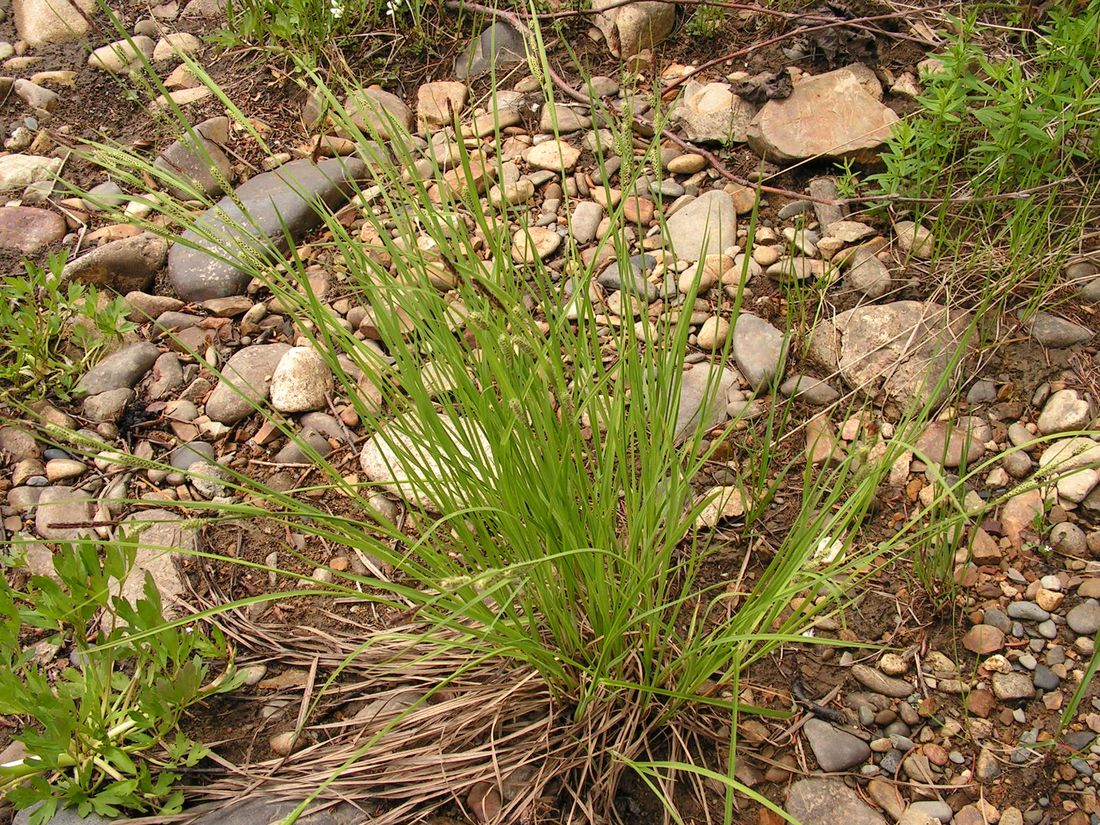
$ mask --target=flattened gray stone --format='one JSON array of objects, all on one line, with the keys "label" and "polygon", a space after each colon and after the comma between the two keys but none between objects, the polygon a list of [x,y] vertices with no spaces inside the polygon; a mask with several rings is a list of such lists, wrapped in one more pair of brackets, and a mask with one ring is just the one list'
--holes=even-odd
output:
[{"label": "flattened gray stone", "polygon": [[[331,210],[341,204],[352,191],[348,181],[365,173],[365,164],[357,158],[332,158],[314,164],[307,159],[293,161],[274,171],[258,175],[238,187],[233,196],[224,198],[197,220],[200,233],[187,229],[169,253],[168,270],[171,283],[181,298],[187,301],[199,301],[242,294],[252,276],[236,264],[248,259],[244,253],[280,262],[287,245],[285,231],[295,240],[322,222],[314,204],[320,202]],[[243,203],[244,212],[234,203],[234,197]]]},{"label": "flattened gray stone", "polygon": [[1010,603],[1007,608],[1007,615],[1010,619],[1014,619],[1022,621],[1037,622],[1045,621],[1050,618],[1050,614],[1034,602],[1022,600]]},{"label": "flattened gray stone", "polygon": [[1076,323],[1059,317],[1047,312],[1041,311],[1036,313],[1026,324],[1033,338],[1045,346],[1055,348],[1063,348],[1086,342],[1093,337],[1093,331]]},{"label": "flattened gray stone", "polygon": [[182,366],[177,355],[171,352],[167,352],[159,356],[154,364],[152,372],[152,378],[147,388],[147,395],[150,400],[158,400],[166,397],[183,387],[185,379]]},{"label": "flattened gray stone", "polygon": [[0,427],[0,453],[5,453],[7,458],[13,463],[32,458],[37,458],[41,455],[41,451],[33,435],[25,429],[9,425]]},{"label": "flattened gray stone", "polygon": [[212,420],[229,425],[236,423],[254,411],[255,405],[262,403],[268,398],[272,379],[276,366],[291,346],[283,343],[246,346],[231,357],[223,370],[223,376],[207,400],[206,413]]},{"label": "flattened gray stone", "polygon": [[133,388],[152,367],[160,353],[158,347],[148,342],[139,342],[126,346],[106,357],[83,376],[76,386],[76,392],[88,395],[95,395],[113,390]]},{"label": "flattened gray stone", "polygon": [[736,243],[736,211],[731,195],[721,190],[710,190],[676,212],[667,221],[668,240],[677,257],[692,262],[698,261],[708,255],[717,254]]},{"label": "flattened gray stone", "polygon": [[604,208],[593,201],[584,200],[578,203],[573,212],[570,222],[570,227],[573,238],[579,244],[586,244],[595,239],[599,224],[602,220],[604,215]]},{"label": "flattened gray stone", "polygon": [[803,728],[820,768],[827,772],[843,771],[860,764],[868,759],[871,753],[870,748],[866,742],[851,734],[835,728],[826,722],[816,718],[809,718]]},{"label": "flattened gray stone", "polygon": [[154,166],[172,176],[164,182],[170,194],[180,199],[191,199],[196,197],[196,191],[210,197],[225,191],[221,181],[230,181],[232,169],[229,159],[219,145],[199,134],[185,135],[168,146],[154,161]]},{"label": "flattened gray stone", "polygon": [[[349,95],[344,102],[344,108],[353,123],[367,138],[390,139],[400,139],[408,135],[413,125],[413,116],[411,111],[402,99],[391,93],[380,89],[366,89],[356,91]],[[338,128],[339,133],[344,134],[344,130]],[[349,133],[344,136],[355,137]]]},{"label": "flattened gray stone", "polygon": [[461,80],[478,77],[494,67],[498,69],[507,65],[521,62],[525,59],[526,47],[523,38],[515,29],[503,22],[496,22],[470,43],[465,53],[456,59],[454,70],[456,77]]},{"label": "flattened gray stone", "polygon": [[[727,417],[728,396],[739,384],[737,373],[730,369],[710,369],[705,362],[683,372],[681,383],[680,401],[675,424],[675,439],[681,439],[689,436],[699,427],[708,428],[724,422]],[[709,407],[704,411],[704,403],[709,400]]]},{"label": "flattened gray stone", "polygon": [[169,462],[173,468],[186,472],[193,464],[200,462],[208,463],[214,459],[215,452],[213,446],[207,442],[201,441],[195,441],[177,446],[170,455]]},{"label": "flattened gray stone", "polygon": [[842,780],[829,778],[810,778],[797,781],[790,786],[787,797],[786,811],[802,825],[876,825],[886,825],[886,820],[876,811],[869,806],[852,790],[847,787]]},{"label": "flattened gray stone", "polygon": [[63,278],[101,287],[108,287],[121,294],[148,289],[152,284],[157,271],[163,266],[168,254],[168,244],[164,239],[150,233],[144,233],[137,236],[113,241],[96,248],[66,264],[62,271]]},{"label": "flattened gray stone", "polygon": [[312,462],[313,458],[306,450],[305,444],[322,458],[326,457],[332,452],[332,448],[327,439],[320,433],[315,430],[307,428],[302,430],[295,440],[289,440],[275,456],[274,462],[278,464],[307,464]]},{"label": "flattened gray stone", "polygon": [[46,539],[56,541],[69,541],[77,539],[88,533],[88,528],[62,527],[58,525],[86,522],[92,520],[94,502],[88,493],[66,486],[53,486],[43,490],[38,502],[35,527],[38,534]]},{"label": "flattened gray stone", "polygon": [[783,334],[766,321],[748,313],[742,313],[737,319],[734,325],[731,349],[738,368],[753,389],[759,389],[768,386],[779,370],[783,355],[784,345]]},{"label": "flattened gray stone", "polygon": [[971,318],[967,312],[951,310],[934,302],[900,301],[894,303],[857,307],[821,321],[814,327],[810,351],[814,360],[830,370],[837,370],[848,385],[871,397],[880,390],[900,404],[921,403],[941,395],[950,388],[951,380],[944,381],[944,388],[937,389],[937,384],[948,369],[952,357],[968,328]]},{"label": "flattened gray stone", "polygon": [[[59,811],[49,821],[49,825],[110,825],[111,821],[91,812],[86,818],[79,817],[72,809],[64,809]],[[36,805],[20,811],[15,815],[11,825],[29,825],[31,814],[40,806]]]},{"label": "flattened gray stone", "polygon": [[1050,668],[1045,665],[1040,663],[1036,667],[1032,675],[1032,680],[1035,688],[1047,691],[1057,689],[1061,680]]},{"label": "flattened gray stone", "polygon": [[1094,599],[1088,599],[1070,610],[1066,617],[1067,623],[1072,631],[1080,635],[1090,636],[1100,630],[1100,602]]},{"label": "flattened gray stone", "polygon": [[868,689],[882,695],[894,698],[905,698],[914,692],[915,688],[908,682],[904,680],[886,676],[876,669],[860,664],[855,664],[851,671],[855,679]]},{"label": "flattened gray stone", "polygon": [[831,404],[840,398],[840,393],[824,380],[804,375],[793,375],[784,380],[779,390],[784,396],[793,397],[805,403],[821,406]]},{"label": "flattened gray stone", "polygon": [[623,290],[651,302],[657,298],[658,292],[656,285],[649,282],[647,276],[656,264],[656,257],[644,254],[630,256],[628,260],[629,274],[625,277],[619,261],[614,261],[603,270],[598,277],[597,282],[608,291]]},{"label": "flattened gray stone", "polygon": [[[270,825],[285,818],[299,803],[291,801],[275,801],[264,798],[251,798],[233,802],[227,807],[209,805],[194,809],[198,816],[192,821],[192,825]],[[367,819],[360,809],[346,802],[314,813],[307,812],[296,821],[301,825],[362,825]],[[77,823],[64,823],[64,825],[77,825]]]},{"label": "flattened gray stone", "polygon": [[848,214],[849,207],[845,205],[838,205],[821,202],[839,199],[839,192],[836,178],[831,176],[822,176],[813,179],[807,184],[807,189],[810,196],[816,199],[813,203],[813,209],[820,225],[826,226],[844,219]]},{"label": "flattened gray stone", "polygon": [[135,392],[128,388],[120,388],[86,397],[83,402],[82,409],[84,416],[95,422],[114,422],[118,420],[127,406],[134,400]]}]

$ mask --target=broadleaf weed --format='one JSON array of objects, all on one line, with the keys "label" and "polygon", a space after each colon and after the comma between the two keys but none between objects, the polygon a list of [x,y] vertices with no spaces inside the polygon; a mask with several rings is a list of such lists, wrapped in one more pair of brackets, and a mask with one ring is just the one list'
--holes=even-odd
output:
[{"label": "broadleaf weed", "polygon": [[[203,698],[235,688],[240,683],[231,668],[208,682],[210,660],[229,658],[229,647],[216,629],[208,634],[200,626],[181,627],[165,620],[160,594],[147,573],[142,596],[133,603],[113,593],[134,567],[135,545],[124,537],[119,542],[66,544],[54,556],[52,574],[31,576],[25,592],[15,590],[4,576],[0,587],[0,712],[25,718],[26,724],[15,738],[23,744],[26,756],[0,766],[0,789],[17,809],[36,807],[30,822],[47,822],[57,807],[72,807],[78,815],[116,816],[124,812],[176,813],[182,805],[183,795],[174,789],[182,768],[194,765],[207,751],[182,733],[178,727],[183,710]],[[23,648],[23,633],[36,633],[68,663],[60,666],[40,658],[34,645]]]},{"label": "broadleaf weed", "polygon": [[120,297],[108,299],[93,286],[62,280],[64,256],[53,256],[44,268],[30,261],[25,262],[25,276],[6,276],[0,284],[0,328],[5,332],[0,338],[0,381],[8,394],[22,402],[50,393],[67,401],[79,375],[111,344],[137,327],[126,319],[127,307]]}]

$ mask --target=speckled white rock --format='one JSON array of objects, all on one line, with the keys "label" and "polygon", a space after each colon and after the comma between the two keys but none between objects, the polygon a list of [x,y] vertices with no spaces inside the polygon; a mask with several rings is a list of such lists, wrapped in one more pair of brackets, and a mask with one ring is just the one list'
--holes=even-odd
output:
[{"label": "speckled white rock", "polygon": [[[476,491],[489,475],[494,462],[492,447],[478,423],[470,419],[444,420],[439,422],[445,435],[452,443],[448,454],[431,442],[438,437],[433,430],[410,413],[381,428],[365,442],[360,457],[360,464],[367,478],[417,506],[440,512],[468,505],[479,498]],[[458,455],[464,456],[466,461],[454,461]]]},{"label": "speckled white rock", "polygon": [[333,391],[334,381],[331,371],[321,356],[310,347],[294,347],[283,356],[273,373],[270,392],[272,406],[278,411],[286,413],[306,412],[322,408],[326,403],[326,396]]},{"label": "speckled white rock", "polygon": [[1040,433],[1047,434],[1071,431],[1085,428],[1091,419],[1088,401],[1081,398],[1075,390],[1063,389],[1053,394],[1045,404],[1037,422]]}]

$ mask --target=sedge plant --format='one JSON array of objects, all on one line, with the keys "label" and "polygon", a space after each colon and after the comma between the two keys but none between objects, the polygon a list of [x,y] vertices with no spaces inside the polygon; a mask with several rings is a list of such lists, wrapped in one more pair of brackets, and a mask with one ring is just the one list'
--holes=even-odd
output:
[{"label": "sedge plant", "polygon": [[[559,779],[578,792],[566,799],[567,819],[614,816],[614,798],[625,770],[720,774],[729,788],[723,818],[734,821],[735,792],[755,795],[734,778],[739,714],[784,715],[789,709],[746,705],[740,691],[743,670],[783,645],[830,640],[803,635],[817,618],[855,599],[876,558],[908,552],[904,531],[884,543],[867,542],[862,529],[886,472],[926,421],[933,402],[910,412],[898,437],[882,444],[874,462],[858,450],[819,467],[805,461],[768,464],[788,428],[791,403],[767,418],[772,437],[737,480],[748,512],[740,536],[723,539],[699,518],[719,494],[699,488],[698,477],[740,422],[724,423],[728,388],[736,381],[727,344],[707,361],[688,364],[690,312],[634,313],[628,300],[622,324],[610,323],[592,286],[601,265],[631,266],[621,205],[610,212],[605,259],[569,255],[558,270],[528,252],[534,245],[523,211],[485,205],[477,186],[486,165],[502,178],[501,158],[454,141],[454,151],[422,154],[394,125],[365,135],[340,107],[340,95],[313,78],[337,127],[357,140],[365,163],[351,208],[335,215],[318,204],[322,225],[307,260],[329,267],[335,291],[364,312],[355,328],[315,290],[299,247],[277,263],[263,240],[251,255],[161,198],[156,207],[204,237],[264,285],[337,379],[339,396],[354,406],[368,436],[356,476],[309,448],[322,479],[305,490],[276,493],[240,475],[233,484],[262,504],[203,502],[201,506],[238,517],[271,518],[395,569],[396,576],[338,574],[370,599],[415,616],[415,623],[352,646],[337,668],[350,668],[381,639],[406,645],[400,677],[419,683],[445,666],[454,682],[493,662],[509,669],[500,696],[535,679],[556,719],[539,788]],[[773,499],[777,476],[800,472],[803,492],[784,536],[770,543],[750,527]],[[356,766],[383,746],[384,731],[339,758],[308,794],[364,787]],[[122,180],[167,180],[168,173],[125,149],[99,145],[94,157]],[[437,802],[456,792],[455,780],[432,797],[419,774],[393,770],[383,784],[393,794]],[[756,577],[709,581],[700,572],[719,550],[753,565]],[[516,769],[507,740],[476,770],[462,773],[464,790],[481,781],[501,783],[500,764]],[[409,516],[398,525],[377,512],[369,499],[380,487],[407,502]],[[310,502],[320,487],[340,491],[354,515],[340,515]],[[715,730],[727,730],[723,765],[705,764]],[[439,720],[419,703],[401,716],[425,725]],[[500,713],[483,691],[465,714]],[[257,401],[257,408],[305,446],[307,439]],[[641,170],[658,154],[655,141],[629,164]],[[503,799],[502,822],[531,799]],[[733,326],[741,310],[741,290],[726,311]],[[675,790],[662,779],[661,794],[675,812]],[[702,392],[691,407],[685,399],[686,384]],[[698,296],[694,286],[683,300],[690,307]],[[399,749],[388,762],[404,768]]]}]

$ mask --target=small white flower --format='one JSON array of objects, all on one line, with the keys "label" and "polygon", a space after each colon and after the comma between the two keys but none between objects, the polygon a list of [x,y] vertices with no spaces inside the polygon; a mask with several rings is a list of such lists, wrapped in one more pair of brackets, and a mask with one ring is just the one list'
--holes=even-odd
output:
[{"label": "small white flower", "polygon": [[343,17],[344,11],[343,3],[338,0],[330,0],[330,7],[329,5],[330,15],[337,20]]}]

